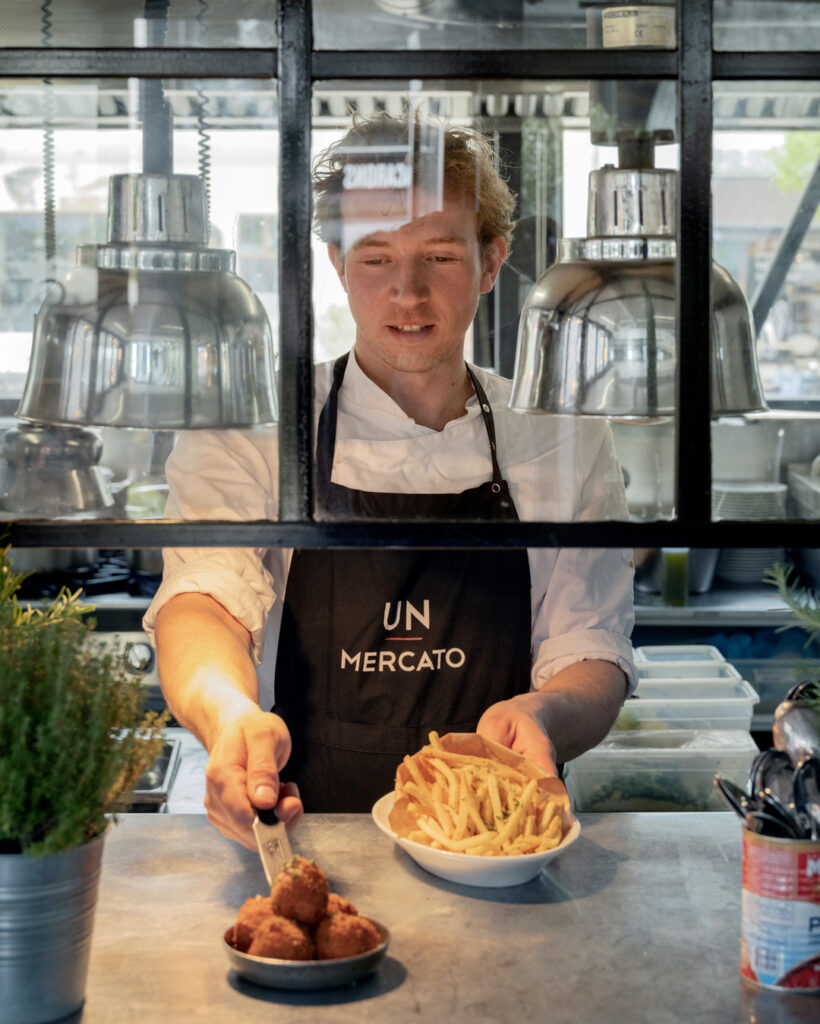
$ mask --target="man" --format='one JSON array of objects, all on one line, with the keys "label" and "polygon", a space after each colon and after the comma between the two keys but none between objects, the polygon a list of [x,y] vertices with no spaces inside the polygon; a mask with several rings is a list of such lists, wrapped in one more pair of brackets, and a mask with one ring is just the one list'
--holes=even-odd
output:
[{"label": "man", "polygon": [[[477,731],[531,758],[549,772],[603,738],[634,681],[629,637],[632,625],[632,552],[616,550],[176,550],[167,551],[165,577],[144,623],[155,634],[162,687],[175,716],[209,749],[206,805],[210,820],[225,834],[254,849],[253,808],[274,806],[290,826],[307,810],[365,810],[392,785],[396,764],[426,741],[428,731]],[[314,168],[316,223],[349,300],[357,331],[353,352],[316,371],[317,515],[396,518],[602,519],[627,516],[622,482],[606,422],[523,415],[508,412],[509,382],[464,363],[464,342],[481,294],[489,291],[508,252],[514,203],[485,140],[471,132],[382,117],[358,123]],[[260,519],[277,515],[277,451],[274,431],[183,434],[167,466],[173,511],[186,518]]]}]

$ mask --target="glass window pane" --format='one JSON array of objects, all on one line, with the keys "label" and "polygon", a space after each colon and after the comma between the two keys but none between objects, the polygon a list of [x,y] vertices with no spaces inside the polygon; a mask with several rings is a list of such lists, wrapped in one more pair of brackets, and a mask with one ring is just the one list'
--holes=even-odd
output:
[{"label": "glass window pane", "polygon": [[[224,444],[225,426],[254,427],[275,451],[277,299],[277,186],[278,136],[275,83],[268,81],[75,80],[2,84],[3,152],[0,174],[0,410],[4,414],[0,476],[0,507],[5,518],[162,518],[167,496],[165,461],[177,440],[189,451]],[[205,482],[197,500],[181,510],[184,518],[223,518],[228,514],[217,488]],[[230,518],[276,518],[275,494],[250,508],[235,510]]]},{"label": "glass window pane", "polygon": [[820,2],[816,0],[779,0],[775,3],[765,0],[714,0],[714,49],[726,51],[800,51],[820,49]]},{"label": "glass window pane", "polygon": [[820,515],[820,477],[811,473],[811,465],[820,451],[820,273],[820,220],[816,211],[820,186],[820,136],[816,126],[816,111],[820,102],[818,82],[769,82],[765,83],[716,83],[713,176],[713,227],[715,259],[731,273],[749,300],[753,316],[759,372],[769,413],[717,420],[713,428],[713,513],[716,518],[764,519],[781,517],[816,518]]},{"label": "glass window pane", "polygon": [[229,4],[192,0],[105,0],[46,0],[41,4],[18,0],[3,4],[2,45],[8,47],[129,47],[162,46],[184,48],[214,47],[235,48],[263,48],[276,45],[275,0],[237,0]]},{"label": "glass window pane", "polygon": [[675,0],[587,2],[583,0],[348,0],[344,4],[329,0],[318,0],[313,4],[315,45],[319,49],[343,49],[430,50],[453,49],[489,50],[496,49],[577,49],[607,47],[675,48]]},{"label": "glass window pane", "polygon": [[[514,452],[503,467],[512,480],[518,517],[558,522],[579,518],[665,518],[674,514],[673,401],[675,373],[674,188],[676,161],[674,84],[651,82],[593,83],[520,81],[427,83],[422,84],[322,82],[314,90],[313,161],[335,146],[326,192],[316,204],[320,226],[314,245],[314,355],[318,396],[330,393],[331,362],[351,351],[344,378],[366,407],[377,410],[378,427],[341,409],[339,426],[354,443],[339,472],[348,491],[367,462],[369,447],[390,453],[365,489],[455,493],[460,470],[467,466],[469,487],[490,479],[493,469],[477,408],[463,404],[440,424],[397,392],[408,379],[401,367],[433,344],[445,316],[468,313],[457,342],[459,358],[491,372],[483,380],[494,392],[491,403]],[[507,258],[482,292],[450,270],[430,270],[455,263],[450,252],[427,251],[414,233],[449,207],[451,191],[430,194],[449,177],[449,128],[477,131],[487,139],[515,198],[516,226]],[[450,470],[418,455],[436,432],[457,429],[466,411],[474,452],[460,448]],[[541,324],[555,324],[542,384],[531,388],[522,334],[542,330]],[[618,171],[621,201],[632,189],[642,219],[633,223],[609,207],[608,192],[597,183]],[[654,231],[667,256],[649,262],[635,258],[628,232],[640,238]],[[428,505],[423,517],[448,518],[436,499]],[[610,235],[619,255],[593,239]],[[639,371],[652,358],[651,385]],[[406,264],[408,292],[402,299],[402,269]],[[332,515],[321,502],[316,514]],[[559,485],[546,485],[541,470]],[[421,477],[412,478],[418,457]]]},{"label": "glass window pane", "polygon": [[[712,426],[713,519],[820,518],[820,476],[812,476],[811,465],[820,450],[820,224],[816,210],[820,191],[820,142],[816,114],[820,101],[818,82],[717,82],[714,91],[713,175],[712,179],[714,252],[716,261],[731,275],[749,302],[757,367],[768,411],[716,418]],[[731,574],[756,571],[756,561],[740,551],[737,566],[723,567]]]}]

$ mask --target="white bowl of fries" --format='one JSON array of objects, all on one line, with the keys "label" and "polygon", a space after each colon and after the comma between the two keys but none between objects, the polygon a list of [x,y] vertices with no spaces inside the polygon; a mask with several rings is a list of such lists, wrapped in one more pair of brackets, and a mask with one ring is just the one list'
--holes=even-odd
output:
[{"label": "white bowl of fries", "polygon": [[580,825],[572,813],[565,785],[521,756],[475,734],[449,734],[443,737],[431,732],[430,743],[415,754],[404,759],[397,772],[396,789],[379,799],[372,809],[373,821],[423,868],[439,877],[462,884],[487,887],[517,886],[534,878],[548,862],[565,850],[580,834]]}]

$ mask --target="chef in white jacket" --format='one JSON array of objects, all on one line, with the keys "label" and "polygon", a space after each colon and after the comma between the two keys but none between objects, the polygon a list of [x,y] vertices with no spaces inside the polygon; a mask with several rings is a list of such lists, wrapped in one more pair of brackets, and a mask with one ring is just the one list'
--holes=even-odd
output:
[{"label": "chef in white jacket", "polygon": [[[307,810],[363,811],[392,786],[396,765],[425,742],[429,731],[477,731],[553,770],[603,738],[636,680],[629,638],[633,623],[631,549],[374,550],[184,549],[166,550],[164,579],[144,620],[155,641],[164,695],[176,715],[209,749],[206,804],[210,820],[225,834],[255,849],[251,825],[255,807],[274,807],[291,825]],[[357,326],[353,351],[315,371],[318,514],[348,518],[599,520],[627,517],[621,474],[605,420],[515,414],[508,409],[510,382],[464,361],[464,343],[480,294],[491,290],[511,239],[513,199],[497,171],[489,145],[476,133],[442,125],[439,134],[444,187],[437,190],[425,179],[417,123],[382,116],[359,123],[317,163],[314,179],[316,222],[344,288]],[[187,519],[258,520],[277,515],[278,451],[276,429],[183,433],[167,465],[172,514]],[[408,153],[408,187],[387,187],[371,171],[349,170],[401,144]]]}]

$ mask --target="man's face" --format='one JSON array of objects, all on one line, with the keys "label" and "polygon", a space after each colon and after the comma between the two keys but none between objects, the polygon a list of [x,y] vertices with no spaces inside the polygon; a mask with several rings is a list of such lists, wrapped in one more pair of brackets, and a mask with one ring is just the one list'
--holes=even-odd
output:
[{"label": "man's face", "polygon": [[418,201],[415,208],[433,210],[404,222],[390,192],[372,190],[342,195],[343,236],[352,240],[344,255],[335,245],[328,250],[345,289],[356,325],[356,357],[365,372],[379,383],[393,371],[420,373],[463,364],[465,335],[474,317],[480,294],[490,290],[506,253],[506,242],[499,238],[483,252],[478,241],[473,196],[446,198],[436,203]]}]

